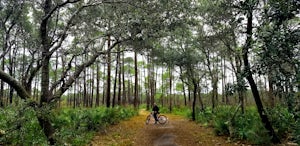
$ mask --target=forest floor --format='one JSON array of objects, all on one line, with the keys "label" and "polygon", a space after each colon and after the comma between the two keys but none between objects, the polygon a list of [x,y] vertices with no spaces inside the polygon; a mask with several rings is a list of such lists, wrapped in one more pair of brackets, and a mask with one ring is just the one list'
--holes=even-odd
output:
[{"label": "forest floor", "polygon": [[211,127],[206,127],[189,120],[184,117],[170,114],[163,114],[168,117],[169,121],[167,124],[163,125],[145,124],[146,116],[150,113],[144,110],[141,110],[138,116],[136,116],[128,120],[120,122],[120,123],[109,127],[106,131],[99,132],[88,146],[201,146],[251,146],[239,141],[230,141],[227,137],[215,136]]}]

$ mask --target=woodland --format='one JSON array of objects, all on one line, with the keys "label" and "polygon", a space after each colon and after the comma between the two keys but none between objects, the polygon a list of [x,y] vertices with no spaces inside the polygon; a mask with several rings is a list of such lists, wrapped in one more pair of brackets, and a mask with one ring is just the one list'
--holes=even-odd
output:
[{"label": "woodland", "polygon": [[155,101],[161,108],[162,112],[183,115],[195,122],[214,127],[216,135],[229,137],[236,140],[245,140],[252,144],[264,145],[277,144],[287,141],[300,145],[300,0],[125,0],[0,0],[0,141],[0,145],[87,145],[97,131],[105,131],[106,127],[137,115],[140,109],[150,110]]}]

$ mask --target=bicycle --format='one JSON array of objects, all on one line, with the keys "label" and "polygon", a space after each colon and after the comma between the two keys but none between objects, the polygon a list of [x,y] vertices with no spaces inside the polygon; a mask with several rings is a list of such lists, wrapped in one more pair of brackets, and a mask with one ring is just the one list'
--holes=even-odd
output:
[{"label": "bicycle", "polygon": [[[167,123],[168,121],[168,120],[167,116],[158,114],[157,113],[158,123],[163,125]],[[152,111],[146,118],[146,124],[147,126],[150,122],[152,118],[154,123],[155,119],[154,121],[154,115]]]}]

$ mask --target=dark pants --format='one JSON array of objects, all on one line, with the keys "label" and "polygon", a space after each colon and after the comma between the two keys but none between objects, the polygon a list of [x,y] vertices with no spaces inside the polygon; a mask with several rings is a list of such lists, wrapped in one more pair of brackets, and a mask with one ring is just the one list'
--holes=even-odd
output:
[{"label": "dark pants", "polygon": [[154,117],[155,121],[158,121],[157,114],[159,113],[156,111],[154,111]]}]

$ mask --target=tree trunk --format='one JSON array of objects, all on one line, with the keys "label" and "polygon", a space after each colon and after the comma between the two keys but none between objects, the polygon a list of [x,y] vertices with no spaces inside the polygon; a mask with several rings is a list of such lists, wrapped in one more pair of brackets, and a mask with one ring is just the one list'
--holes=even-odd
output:
[{"label": "tree trunk", "polygon": [[147,59],[148,68],[147,66],[148,75],[147,84],[148,84],[148,88],[146,88],[146,110],[149,110],[151,106],[150,107],[151,102],[150,98],[151,100],[150,94],[151,96],[151,69],[150,64],[151,64],[150,60],[150,56],[148,54]]},{"label": "tree trunk", "polygon": [[123,88],[122,97],[122,104],[125,105],[126,103],[126,98],[127,100],[126,95],[126,91],[125,76],[125,61],[124,50],[122,53],[122,84]]},{"label": "tree trunk", "polygon": [[184,101],[184,105],[187,106],[187,99],[185,89],[185,85],[184,83],[182,89],[183,87],[182,91],[183,90]]},{"label": "tree trunk", "polygon": [[116,60],[115,75],[114,83],[113,88],[113,96],[112,103],[112,107],[115,107],[116,101],[116,93],[117,87],[118,73],[118,69],[119,69],[118,65],[119,65],[118,55],[117,53]]},{"label": "tree trunk", "polygon": [[90,86],[90,91],[91,89],[90,94],[90,107],[93,107],[94,103],[94,87],[95,79],[94,81],[95,76],[95,72],[94,69],[90,69],[90,71],[92,75],[91,77],[90,75],[90,81],[91,79]]},{"label": "tree trunk", "polygon": [[[40,27],[40,34],[42,46],[42,56],[43,60],[42,61],[41,80],[41,95],[40,106],[44,106],[43,105],[48,103],[48,99],[50,98],[49,87],[49,79],[50,67],[49,69],[50,64],[50,60],[51,56],[49,51],[51,46],[50,41],[50,39],[48,35],[48,24],[50,17],[44,17],[42,21]],[[42,114],[39,114],[38,119],[39,123],[43,130],[47,138],[51,145],[55,144],[54,143],[53,135],[55,131],[50,122],[50,120],[44,113],[40,113]],[[50,15],[49,14],[51,10],[51,5],[52,1],[50,0],[46,0],[44,4],[44,16]]]},{"label": "tree trunk", "polygon": [[191,90],[189,85],[188,87],[188,100],[189,108],[191,105]]},{"label": "tree trunk", "polygon": [[[83,81],[83,105],[84,107],[88,107],[88,102],[87,87],[87,72],[86,74],[87,70],[85,68],[84,72]],[[84,61],[83,59],[81,60]],[[82,57],[84,58],[86,57]]]},{"label": "tree trunk", "polygon": [[[106,93],[106,107],[110,107],[111,102],[110,101],[111,98],[110,95],[111,79],[111,54],[110,50],[108,50],[107,57],[107,83],[106,90],[107,88]],[[108,41],[107,39],[108,43],[108,48],[110,48],[110,36],[108,36]]]},{"label": "tree trunk", "polygon": [[170,92],[169,97],[169,112],[172,112],[172,79],[173,81],[172,76],[172,68],[170,65],[169,70],[169,94]]},{"label": "tree trunk", "polygon": [[48,116],[44,116],[40,115],[36,118],[38,118],[39,123],[43,130],[50,144],[50,145],[54,145],[56,141],[55,140],[53,137],[53,135],[55,131],[55,130],[50,122],[50,120],[46,117]]},{"label": "tree trunk", "polygon": [[77,88],[77,83],[75,80],[74,87],[73,93],[74,91],[73,96],[73,108],[75,109],[77,105],[76,102],[76,98],[77,100],[76,95],[77,97],[76,92],[78,91]]},{"label": "tree trunk", "polygon": [[137,110],[138,106],[138,71],[137,67],[138,69],[137,60],[137,53],[135,50],[134,55],[134,64],[135,68],[134,66],[135,70],[135,82],[134,97],[134,106]]},{"label": "tree trunk", "polygon": [[226,73],[226,64],[225,63],[226,59],[224,55],[222,59],[221,57],[222,74],[222,102],[224,105],[225,101],[225,89],[224,91],[225,87]]},{"label": "tree trunk", "polygon": [[117,58],[118,64],[117,62],[119,70],[118,73],[118,103],[116,104],[121,105],[121,98],[122,84],[121,85],[122,81],[122,77],[121,79],[122,72],[121,74],[122,70],[121,72],[122,68],[121,65],[121,61],[120,54],[121,56],[120,51],[120,46],[118,46],[118,48]]},{"label": "tree trunk", "polygon": [[244,87],[243,87],[244,85],[242,81],[243,81],[241,68],[242,66],[241,67],[242,62],[241,64],[241,60],[240,56],[236,55],[235,57],[236,69],[236,76],[238,87],[238,93],[239,101],[241,105],[241,110],[243,114],[245,110],[243,109],[245,109],[244,100],[244,92],[243,94],[244,90],[243,92]]},{"label": "tree trunk", "polygon": [[197,91],[197,87],[198,89],[197,84],[194,80],[193,78],[193,87],[194,85],[193,92],[193,96],[192,111],[192,120],[195,121],[196,119],[196,112],[195,114],[196,110],[195,107],[196,109],[196,105]]},{"label": "tree trunk", "polygon": [[[15,55],[12,55],[12,53],[10,50],[9,57],[9,68],[8,66],[10,76],[14,77],[14,61],[13,56],[15,56],[17,55],[13,54]],[[9,103],[12,104],[13,100],[13,96],[14,90],[11,86],[10,88],[9,93]]]},{"label": "tree trunk", "polygon": [[198,87],[197,92],[198,90],[198,96],[201,108],[202,111],[204,111],[204,105],[203,101],[201,97],[201,91],[199,83],[198,84],[197,89]]},{"label": "tree trunk", "polygon": [[272,76],[270,72],[268,75],[269,87],[268,97],[269,97],[270,106],[273,107],[275,106],[275,101],[274,92],[273,94],[274,90],[273,85],[273,80],[271,76]]},{"label": "tree trunk", "polygon": [[217,90],[216,92],[217,88],[216,90],[217,86],[217,80],[215,76],[216,76],[211,66],[210,58],[210,54],[209,50],[204,50],[204,53],[206,57],[207,65],[209,72],[210,78],[211,76],[212,86],[212,95],[211,99],[212,105],[212,110],[214,110],[217,100],[216,102],[217,97],[216,97],[217,95],[216,94]]},{"label": "tree trunk", "polygon": [[101,63],[97,63],[96,66],[96,107],[99,107],[100,105],[100,89],[99,91],[100,85],[100,74],[99,76],[100,70],[100,65],[99,64]]},{"label": "tree trunk", "polygon": [[[4,107],[4,101],[3,103],[4,99],[4,81],[1,80],[0,83],[1,81],[0,85],[1,83],[0,88],[0,107]],[[5,57],[3,57],[1,61],[1,70],[4,71],[5,69]],[[3,47],[3,52],[5,52],[5,47]]]},{"label": "tree trunk", "polygon": [[253,28],[252,24],[253,18],[253,12],[252,8],[249,8],[247,12],[247,27],[246,31],[247,37],[245,46],[243,48],[243,57],[246,75],[246,79],[247,79],[251,88],[253,96],[255,100],[258,111],[263,124],[268,131],[268,133],[271,138],[272,142],[276,143],[280,143],[280,141],[275,132],[271,124],[263,107],[257,87],[257,86],[252,76],[252,73],[250,69],[250,64],[248,60],[248,52],[251,47],[252,33]]},{"label": "tree trunk", "polygon": [[[106,97],[105,99],[106,95],[106,90],[104,90],[108,88],[105,86],[107,86],[105,81],[103,81],[103,85],[102,98],[102,105],[105,105],[106,103]],[[103,71],[104,74],[103,75],[104,78],[106,75],[106,69],[107,71],[106,66],[104,66]],[[102,79],[105,80],[105,78]]]},{"label": "tree trunk", "polygon": [[131,84],[130,80],[131,80],[129,77],[128,82],[127,87],[128,85],[127,90],[128,103],[132,104],[130,103],[132,102],[131,91]]},{"label": "tree trunk", "polygon": [[[153,62],[151,57],[149,57],[149,63],[150,65],[149,70],[150,68],[149,74],[149,78],[150,82],[149,80],[150,86],[150,104],[153,105],[154,103],[155,97],[154,99],[155,95],[155,90],[156,92],[155,88],[156,88],[155,82],[156,84],[155,80],[158,78],[154,78],[157,76],[155,76],[154,65],[152,62]],[[162,104],[163,106],[163,103]]]}]

